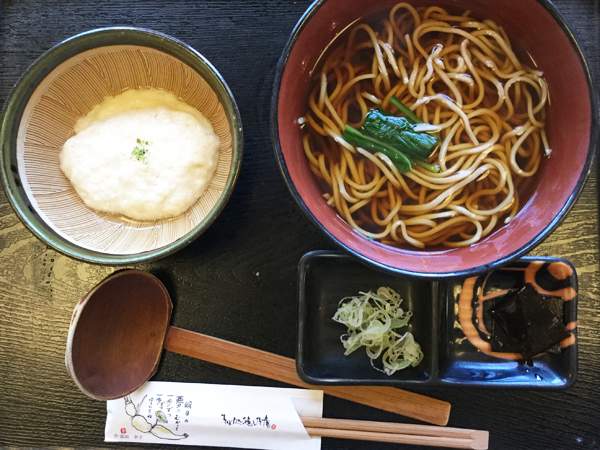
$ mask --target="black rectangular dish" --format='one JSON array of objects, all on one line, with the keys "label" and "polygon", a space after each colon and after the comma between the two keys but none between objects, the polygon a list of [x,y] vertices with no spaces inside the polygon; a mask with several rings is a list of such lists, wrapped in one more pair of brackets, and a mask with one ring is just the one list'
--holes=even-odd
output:
[{"label": "black rectangular dish", "polygon": [[[297,369],[300,377],[307,383],[337,385],[453,386],[565,389],[574,382],[577,369],[576,319],[577,299],[577,277],[574,267],[567,261],[558,258],[524,257],[503,268],[469,278],[433,281],[402,277],[369,268],[348,255],[329,251],[313,251],[304,255],[299,264],[299,335],[297,351]],[[418,366],[401,370],[390,376],[374,369],[362,348],[346,357],[339,337],[346,331],[344,326],[331,320],[341,298],[376,288],[386,285],[397,291],[403,299],[402,307],[411,311],[413,315],[409,329],[422,347],[424,357]],[[496,339],[500,332],[496,325],[493,335],[488,331],[496,324],[490,318],[496,311],[492,306],[501,292],[515,292],[526,284],[532,286],[539,294],[563,298],[551,305],[564,326],[561,332],[568,336],[550,350],[526,360],[520,352],[498,350],[498,345],[511,345]]]}]

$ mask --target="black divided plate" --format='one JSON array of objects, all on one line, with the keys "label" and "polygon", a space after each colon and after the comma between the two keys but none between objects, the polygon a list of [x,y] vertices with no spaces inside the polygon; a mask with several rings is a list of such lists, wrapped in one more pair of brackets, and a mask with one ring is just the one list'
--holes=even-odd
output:
[{"label": "black divided plate", "polygon": [[[496,355],[486,348],[482,352],[464,335],[462,325],[478,332],[471,332],[472,340],[480,345],[485,339],[486,322],[488,313],[484,311],[482,326],[473,305],[479,301],[473,296],[467,300],[466,294],[459,309],[460,294],[467,278],[439,281],[431,281],[403,277],[378,271],[364,265],[348,255],[327,251],[313,251],[304,255],[299,264],[299,335],[296,362],[299,376],[308,383],[327,385],[360,385],[431,386],[463,386],[562,389],[569,387],[574,381],[577,369],[576,318],[577,298],[562,302],[561,311],[565,325],[571,333],[570,340],[563,342],[564,347],[536,356],[528,363],[519,360],[517,355]],[[373,369],[364,351],[360,349],[345,357],[339,337],[345,332],[344,326],[331,320],[340,299],[363,290],[372,290],[381,286],[388,286],[396,290],[404,299],[403,306],[413,312],[410,329],[424,351],[424,358],[418,367],[401,370],[391,377]],[[556,293],[571,289],[574,295],[577,291],[577,280],[574,268],[568,261],[555,258],[525,257],[505,267],[472,279],[478,287],[485,278],[485,288],[479,298],[486,297],[486,292],[523,286],[526,278],[539,290]],[[477,337],[485,338],[478,342]]]}]

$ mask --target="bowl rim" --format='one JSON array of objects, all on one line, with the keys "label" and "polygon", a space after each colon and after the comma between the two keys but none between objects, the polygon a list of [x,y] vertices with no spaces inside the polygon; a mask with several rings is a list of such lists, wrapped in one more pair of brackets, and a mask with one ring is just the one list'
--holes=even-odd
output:
[{"label": "bowl rim", "polygon": [[278,102],[282,79],[291,51],[304,28],[328,0],[315,0],[306,10],[295,25],[277,63],[271,99],[271,138],[276,159],[283,178],[288,189],[301,211],[331,240],[345,251],[372,266],[401,275],[412,276],[423,278],[436,279],[468,276],[482,273],[506,264],[530,251],[538,245],[555,230],[570,210],[581,193],[591,170],[596,153],[600,134],[598,104],[598,95],[595,89],[587,60],[573,32],[562,15],[550,0],[535,0],[547,10],[568,39],[578,57],[585,76],[591,109],[590,139],[585,163],[577,181],[575,188],[550,222],[529,241],[518,249],[487,264],[454,271],[440,272],[432,272],[409,270],[389,265],[375,260],[362,254],[337,238],[322,224],[308,207],[297,190],[290,176],[280,143],[278,121]]},{"label": "bowl rim", "polygon": [[[24,225],[38,238],[47,245],[65,255],[85,262],[109,265],[123,265],[153,261],[171,254],[188,245],[206,230],[216,219],[227,204],[239,175],[243,152],[243,132],[241,115],[232,92],[223,77],[211,62],[191,46],[167,34],[145,28],[122,26],[98,28],[82,32],[67,38],[52,46],[32,62],[10,91],[0,117],[0,181],[10,205]],[[24,109],[32,93],[46,76],[58,66],[73,56],[91,49],[119,45],[137,45],[154,49],[166,53],[184,63],[206,80],[219,97],[229,121],[232,138],[232,156],[231,167],[224,190],[216,204],[206,217],[190,231],[176,240],[160,248],[133,254],[114,254],[88,249],[65,239],[50,229],[48,225],[27,203],[11,172],[16,142],[16,137]]]}]

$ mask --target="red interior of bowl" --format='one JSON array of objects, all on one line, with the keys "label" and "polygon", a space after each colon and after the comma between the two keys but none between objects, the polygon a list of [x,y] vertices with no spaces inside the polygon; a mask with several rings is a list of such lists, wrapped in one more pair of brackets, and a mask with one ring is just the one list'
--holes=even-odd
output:
[{"label": "red interior of bowl", "polygon": [[[554,221],[576,189],[585,168],[589,149],[592,121],[592,107],[586,73],[577,51],[557,20],[538,0],[451,0],[435,3],[472,11],[475,16],[484,19],[492,19],[503,26],[513,43],[529,52],[545,75],[549,85],[551,102],[548,119],[548,135],[553,152],[551,158],[543,162],[536,189],[515,219],[479,243],[466,248],[437,251],[412,251],[378,244],[364,238],[355,232],[325,203],[302,150],[300,130],[295,121],[305,114],[310,71],[322,50],[345,25],[360,16],[368,17],[395,4],[396,0],[379,1],[375,8],[370,0],[327,0],[305,24],[292,47],[282,75],[278,101],[278,127],[280,144],[287,170],[294,186],[309,212],[335,238],[353,251],[377,264],[408,272],[436,274],[463,272],[476,267],[491,264],[518,252]],[[412,1],[413,5],[429,5],[434,2],[426,1]]]}]

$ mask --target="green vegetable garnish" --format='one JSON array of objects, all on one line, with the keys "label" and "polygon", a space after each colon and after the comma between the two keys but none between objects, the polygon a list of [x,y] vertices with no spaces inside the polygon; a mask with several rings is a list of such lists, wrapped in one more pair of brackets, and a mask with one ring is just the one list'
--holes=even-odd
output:
[{"label": "green vegetable garnish", "polygon": [[429,171],[434,173],[438,173],[442,170],[438,164],[434,164],[428,163],[424,161],[416,161],[416,165],[420,166]]},{"label": "green vegetable garnish", "polygon": [[[344,355],[349,355],[363,346],[373,368],[383,372],[388,376],[410,366],[415,367],[419,365],[424,356],[421,347],[415,340],[409,329],[412,313],[402,308],[403,300],[396,291],[388,287],[379,287],[377,291],[359,292],[357,296],[346,297],[341,300],[334,315],[333,320],[346,326],[346,333],[341,336],[341,341],[344,348]],[[375,361],[381,358],[381,368],[375,367]]]},{"label": "green vegetable garnish", "polygon": [[366,134],[385,142],[413,159],[426,161],[429,156],[438,144],[438,139],[436,136],[422,132],[415,132],[411,123],[407,118],[387,115],[378,110],[370,110],[366,115],[362,129]]},{"label": "green vegetable garnish", "polygon": [[439,142],[438,137],[422,132],[415,131],[414,126],[407,118],[388,115],[379,110],[371,109],[365,116],[363,125],[359,130],[350,126],[345,126],[342,135],[345,140],[353,145],[358,146],[375,153],[381,153],[387,156],[401,172],[406,172],[411,170],[414,164],[418,165],[432,172],[440,172],[438,165],[428,163],[427,160]]},{"label": "green vegetable garnish", "polygon": [[402,153],[387,143],[365,134],[359,130],[349,126],[345,126],[342,136],[348,142],[353,145],[361,147],[372,152],[378,152],[386,155],[401,172],[406,172],[411,170],[412,166],[410,160]]},{"label": "green vegetable garnish", "polygon": [[139,161],[146,162],[147,158],[147,154],[149,150],[148,145],[149,147],[149,143],[147,140],[143,140],[137,137],[136,141],[136,145],[131,153],[134,158]]},{"label": "green vegetable garnish", "polygon": [[400,113],[401,113],[413,124],[422,122],[410,108],[403,103],[396,97],[392,96],[390,99],[390,103],[397,108]]}]

